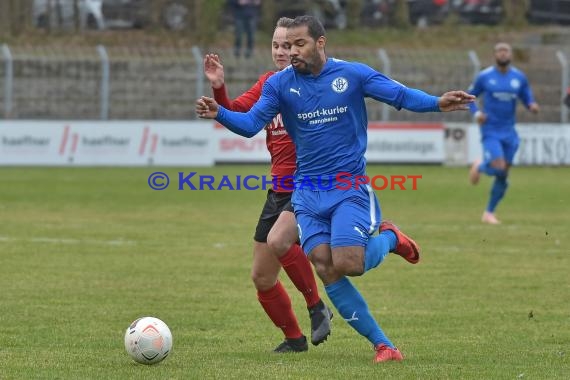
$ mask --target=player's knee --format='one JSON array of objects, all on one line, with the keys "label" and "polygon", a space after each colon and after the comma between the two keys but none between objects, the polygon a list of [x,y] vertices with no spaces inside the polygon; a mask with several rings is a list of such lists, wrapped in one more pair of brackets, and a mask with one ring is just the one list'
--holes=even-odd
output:
[{"label": "player's knee", "polygon": [[332,266],[320,260],[315,260],[312,257],[313,261],[312,259],[311,261],[318,276],[321,278],[327,277],[328,272],[330,272]]},{"label": "player's knee", "polygon": [[311,260],[316,272],[318,277],[322,280],[324,284],[329,284],[337,281],[340,276],[337,272],[334,266],[330,261],[327,262],[319,260]]},{"label": "player's knee", "polygon": [[252,270],[251,274],[251,278],[257,291],[266,291],[272,288],[275,284],[277,279],[275,277],[257,270]]},{"label": "player's knee", "polygon": [[286,253],[290,247],[291,247],[292,243],[288,241],[283,234],[278,231],[271,230],[267,237],[267,246],[270,251],[274,254],[279,257]]},{"label": "player's knee", "polygon": [[334,266],[336,271],[344,275],[351,276],[361,276],[364,272],[364,261],[359,259],[354,256],[343,255],[338,255],[334,257]]},{"label": "player's knee", "polygon": [[343,275],[352,276],[361,276],[364,272],[364,248],[359,246],[350,246],[348,247],[338,247],[332,250],[332,258],[336,271]]},{"label": "player's knee", "polygon": [[490,164],[490,166],[496,169],[507,171],[507,164],[505,160],[503,159],[495,159],[497,160],[493,160]]}]

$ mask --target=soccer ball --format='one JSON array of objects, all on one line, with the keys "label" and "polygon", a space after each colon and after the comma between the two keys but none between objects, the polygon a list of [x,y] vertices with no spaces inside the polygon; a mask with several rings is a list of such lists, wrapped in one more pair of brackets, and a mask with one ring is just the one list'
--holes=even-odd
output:
[{"label": "soccer ball", "polygon": [[172,349],[172,335],[170,330],[166,324],[161,320],[154,317],[144,317],[134,320],[126,331],[124,340],[126,350],[133,360],[139,363],[146,364],[154,364],[159,362],[166,358]]}]

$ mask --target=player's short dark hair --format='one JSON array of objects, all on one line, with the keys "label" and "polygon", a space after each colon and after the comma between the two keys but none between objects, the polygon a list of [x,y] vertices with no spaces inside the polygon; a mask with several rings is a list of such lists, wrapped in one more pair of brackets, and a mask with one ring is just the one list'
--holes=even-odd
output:
[{"label": "player's short dark hair", "polygon": [[292,18],[286,17],[282,17],[278,19],[276,24],[276,28],[282,27],[287,28],[292,24],[294,20]]},{"label": "player's short dark hair", "polygon": [[315,17],[309,15],[305,15],[301,16],[297,16],[293,21],[287,28],[293,28],[303,26],[308,26],[308,32],[311,38],[315,40],[315,41],[322,36],[325,36],[326,32],[324,27],[320,21]]}]

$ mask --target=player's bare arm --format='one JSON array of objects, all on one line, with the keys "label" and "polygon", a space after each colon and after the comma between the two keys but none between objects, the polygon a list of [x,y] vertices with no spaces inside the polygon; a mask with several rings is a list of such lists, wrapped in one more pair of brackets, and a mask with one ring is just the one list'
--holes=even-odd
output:
[{"label": "player's bare arm", "polygon": [[540,110],[540,108],[538,104],[534,102],[528,105],[528,107],[529,111],[535,114],[537,114]]},{"label": "player's bare arm", "polygon": [[204,58],[204,72],[209,81],[211,85],[214,89],[218,89],[222,87],[225,83],[224,78],[224,69],[220,59],[217,54],[207,54]]},{"label": "player's bare arm", "polygon": [[439,99],[438,103],[439,107],[442,112],[447,112],[459,110],[468,110],[468,104],[475,101],[476,97],[467,93],[463,91],[450,91],[443,94]]},{"label": "player's bare arm", "polygon": [[218,114],[219,106],[217,102],[212,98],[203,96],[196,101],[196,112],[199,118],[206,119],[212,119],[216,118]]}]

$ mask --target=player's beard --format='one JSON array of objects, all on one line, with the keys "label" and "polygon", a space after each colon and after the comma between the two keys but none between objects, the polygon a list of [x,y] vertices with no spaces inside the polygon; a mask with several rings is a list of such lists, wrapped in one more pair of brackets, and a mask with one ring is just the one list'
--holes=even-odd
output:
[{"label": "player's beard", "polygon": [[315,46],[313,53],[314,54],[310,57],[310,61],[299,58],[292,58],[291,61],[295,60],[304,64],[304,68],[296,67],[294,67],[295,70],[303,74],[309,74],[313,71],[311,70],[317,65],[315,64],[319,59],[319,55],[318,51]]},{"label": "player's beard", "polygon": [[311,73],[310,72],[310,64],[305,60],[299,58],[295,58],[291,60],[293,64],[293,61],[296,61],[300,63],[304,64],[304,67],[294,66],[294,69],[300,73],[305,74]]},{"label": "player's beard", "polygon": [[510,65],[511,62],[510,59],[506,59],[502,60],[497,59],[496,62],[499,67],[504,68],[505,68]]}]

